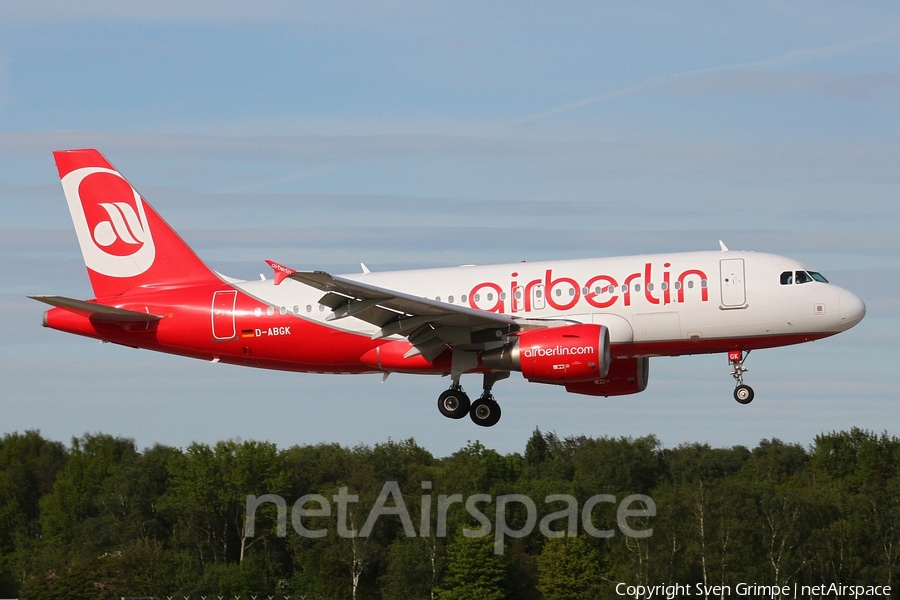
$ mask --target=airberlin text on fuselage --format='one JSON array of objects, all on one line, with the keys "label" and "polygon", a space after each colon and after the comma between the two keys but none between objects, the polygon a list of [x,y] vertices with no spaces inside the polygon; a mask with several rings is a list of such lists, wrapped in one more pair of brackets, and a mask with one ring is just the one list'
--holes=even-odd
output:
[{"label": "airberlin text on fuselage", "polygon": [[[476,284],[469,293],[469,305],[473,308],[500,313],[507,313],[507,300],[510,313],[533,311],[537,302],[545,302],[552,309],[564,311],[574,308],[583,297],[590,306],[601,309],[612,307],[621,300],[624,306],[630,306],[638,299],[643,298],[647,303],[655,305],[685,302],[685,290],[695,286],[699,289],[690,293],[699,295],[702,302],[708,302],[707,274],[699,269],[688,269],[675,276],[668,270],[671,264],[667,262],[663,264],[662,277],[654,279],[653,263],[646,263],[642,272],[633,273],[621,278],[603,274],[594,275],[581,283],[570,277],[554,275],[552,269],[546,269],[543,279],[534,279],[528,282],[518,281],[518,272],[511,273],[511,280],[507,286],[488,281]],[[481,301],[481,294],[486,294],[487,302],[496,301],[490,307]],[[535,287],[544,289],[539,301]],[[557,297],[556,290],[561,290],[561,294]]]}]

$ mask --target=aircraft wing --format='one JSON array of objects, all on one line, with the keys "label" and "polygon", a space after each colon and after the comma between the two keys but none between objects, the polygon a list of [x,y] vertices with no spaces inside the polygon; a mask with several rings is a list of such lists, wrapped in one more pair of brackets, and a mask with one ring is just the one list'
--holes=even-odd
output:
[{"label": "aircraft wing", "polygon": [[360,282],[319,271],[306,272],[294,271],[287,277],[326,292],[319,302],[333,310],[326,320],[335,320],[352,316],[378,327],[379,331],[372,338],[380,338],[399,334],[407,337],[414,348],[407,356],[422,355],[428,360],[433,360],[450,345],[482,347],[485,342],[500,341],[500,336],[520,330],[520,324],[511,317],[432,300]]}]

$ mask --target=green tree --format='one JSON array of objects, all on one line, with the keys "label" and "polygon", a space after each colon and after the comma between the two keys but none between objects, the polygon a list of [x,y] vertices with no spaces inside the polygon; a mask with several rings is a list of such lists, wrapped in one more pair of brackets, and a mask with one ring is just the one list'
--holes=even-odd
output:
[{"label": "green tree", "polygon": [[[185,453],[169,464],[170,484],[163,503],[174,528],[173,543],[194,553],[202,565],[226,563],[242,563],[251,547],[270,539],[276,530],[276,507],[268,503],[257,510],[255,537],[249,537],[245,528],[247,515],[246,500],[248,495],[284,494],[288,483],[282,460],[274,443],[226,441],[217,443],[214,447],[196,443],[189,446]],[[267,578],[258,581],[259,588],[251,591],[264,592],[274,590],[274,572],[264,569]],[[226,572],[240,580],[246,569]],[[205,588],[197,592],[210,592],[216,590]]]},{"label": "green tree", "polygon": [[445,577],[438,590],[439,600],[468,600],[475,598],[482,600],[499,600],[505,597],[504,582],[506,571],[506,555],[496,555],[493,551],[492,537],[470,538],[459,536],[447,548],[447,569]]},{"label": "green tree", "polygon": [[71,543],[96,553],[112,549],[118,544],[119,534],[115,527],[115,512],[106,503],[109,480],[121,469],[137,460],[138,454],[133,440],[98,434],[74,439],[64,468],[59,471],[53,485],[53,491],[42,498],[40,503],[42,536],[45,541],[57,544]]},{"label": "green tree", "polygon": [[537,467],[551,458],[550,447],[544,436],[537,426],[526,444],[524,458],[526,464],[533,467]]},{"label": "green tree", "polygon": [[599,555],[583,537],[567,538],[569,537],[548,539],[537,561],[539,571],[538,588],[545,600],[590,600],[600,596],[599,582],[601,573]]},{"label": "green tree", "polygon": [[42,497],[52,491],[54,479],[65,463],[66,453],[62,444],[43,439],[37,431],[27,431],[23,434],[13,433],[5,435],[0,441],[0,597],[14,597],[18,595],[23,573],[29,572],[27,557],[39,537],[39,504]]},{"label": "green tree", "polygon": [[654,435],[635,439],[623,437],[616,439],[609,438],[585,439],[575,447],[573,455],[576,488],[582,497],[589,497],[598,493],[623,494],[648,493],[655,487],[660,468],[660,442]]},{"label": "green tree", "polygon": [[442,574],[444,563],[444,550],[442,540],[435,538],[399,538],[391,544],[387,553],[386,572],[382,579],[382,590],[385,598],[389,600],[424,600],[434,597],[436,585]]}]

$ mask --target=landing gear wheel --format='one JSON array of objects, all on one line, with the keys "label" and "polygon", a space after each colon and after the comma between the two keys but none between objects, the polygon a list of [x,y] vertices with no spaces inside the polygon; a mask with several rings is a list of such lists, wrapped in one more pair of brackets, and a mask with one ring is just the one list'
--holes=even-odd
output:
[{"label": "landing gear wheel", "polygon": [[477,425],[485,427],[490,427],[496,424],[499,420],[501,416],[501,410],[499,404],[490,397],[481,397],[472,404],[469,413],[471,420]]},{"label": "landing gear wheel", "polygon": [[734,391],[734,396],[735,400],[741,404],[749,404],[754,398],[754,393],[751,387],[747,385],[741,384],[736,387]]},{"label": "landing gear wheel", "polygon": [[728,355],[732,370],[731,374],[735,381],[736,385],[734,392],[734,397],[737,402],[745,405],[750,403],[754,398],[754,393],[751,387],[743,383],[743,374],[750,370],[743,364],[748,357],[751,351],[749,349],[745,354],[740,350],[736,349],[729,351]]},{"label": "landing gear wheel", "polygon": [[470,407],[470,401],[468,396],[460,389],[449,389],[440,394],[438,401],[438,409],[443,416],[453,419],[460,419],[464,417],[469,413]]}]

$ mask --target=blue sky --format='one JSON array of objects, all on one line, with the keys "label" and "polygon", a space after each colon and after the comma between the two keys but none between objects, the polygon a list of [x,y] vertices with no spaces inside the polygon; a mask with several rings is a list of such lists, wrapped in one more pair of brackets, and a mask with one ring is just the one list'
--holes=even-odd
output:
[{"label": "blue sky", "polygon": [[[4,3],[0,43],[0,433],[32,428],[61,441],[94,430],[135,438],[140,446],[233,438],[273,440],[280,445],[326,441],[350,445],[413,437],[440,456],[476,438],[504,452],[520,451],[534,426],[563,435],[658,435],[667,446],[698,440],[724,447],[774,437],[808,444],[816,433],[859,426],[900,435],[894,377],[900,336],[900,12],[895,2],[853,3],[566,3],[267,2],[119,3],[96,0],[74,4],[50,0]],[[212,267],[231,276],[256,278],[269,258],[298,267],[353,273],[360,262],[381,269],[711,249],[723,238],[731,248],[773,252],[802,259],[866,300],[870,313],[860,326],[835,338],[807,345],[754,353],[748,364],[757,399],[747,408],[734,403],[724,356],[653,359],[649,390],[637,396],[607,399],[568,395],[560,388],[526,384],[518,374],[496,386],[504,420],[490,431],[440,417],[434,405],[445,379],[395,375],[382,385],[378,376],[341,377],[255,371],[104,345],[39,327],[43,306],[24,297],[39,292],[89,298],[88,283],[52,160],[52,149],[99,147]]]}]

